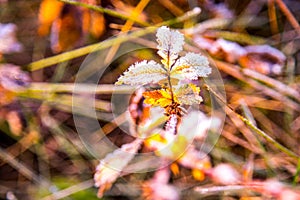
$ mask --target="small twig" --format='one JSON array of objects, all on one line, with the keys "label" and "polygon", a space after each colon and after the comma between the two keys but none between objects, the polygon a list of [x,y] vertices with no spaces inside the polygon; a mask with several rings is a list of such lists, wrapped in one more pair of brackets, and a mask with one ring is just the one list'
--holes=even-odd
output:
[{"label": "small twig", "polygon": [[205,187],[199,186],[201,187],[196,187],[195,186],[194,191],[200,194],[210,194],[214,193],[227,192],[231,191],[231,192],[244,190],[248,190],[254,187],[252,186],[253,187],[241,185],[230,185],[228,186],[219,186]]},{"label": "small twig", "polygon": [[276,0],[276,2],[279,7],[283,13],[287,18],[290,22],[293,27],[297,32],[299,35],[300,33],[300,26],[297,19],[294,16],[289,9],[282,0]]},{"label": "small twig", "polygon": [[172,2],[174,1],[168,0],[163,0],[161,1],[157,1],[161,4],[166,8],[173,14],[176,16],[179,16],[184,14],[184,11],[179,7]]},{"label": "small twig", "polygon": [[276,10],[274,2],[274,0],[268,0],[268,9],[269,21],[272,34],[274,35],[279,33],[279,28],[277,20]]}]

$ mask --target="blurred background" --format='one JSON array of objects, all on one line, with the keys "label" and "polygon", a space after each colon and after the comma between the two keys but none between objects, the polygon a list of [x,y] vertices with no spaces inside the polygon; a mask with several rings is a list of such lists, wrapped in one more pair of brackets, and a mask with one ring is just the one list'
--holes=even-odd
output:
[{"label": "blurred background", "polygon": [[[123,32],[141,30],[152,25],[160,25],[165,22],[172,28],[176,28],[185,34],[187,43],[185,50],[207,53],[219,70],[224,81],[227,103],[235,112],[243,115],[280,144],[299,155],[300,129],[300,76],[300,54],[299,47],[300,25],[300,0],[226,0],[222,1],[204,0],[164,0],[160,1],[148,0],[79,0],[72,4],[55,0],[0,0],[0,148],[0,199],[97,199],[97,189],[93,187],[93,176],[98,160],[90,154],[80,140],[73,121],[72,112],[72,86],[80,66],[90,51],[85,49],[76,54],[73,50],[85,47],[102,42]],[[229,110],[221,136],[213,151],[209,155],[213,166],[222,163],[228,163],[238,169],[241,174],[246,173],[245,177],[260,182],[272,180],[282,184],[294,192],[298,192],[300,164],[296,156],[287,155],[275,145],[249,128],[234,114]],[[182,199],[285,199],[269,188],[246,195],[239,193],[230,194],[232,188],[203,195],[192,187],[201,185],[210,186],[211,182],[198,182],[191,178],[191,172],[182,170],[178,176],[184,180],[181,187],[188,188],[182,195]],[[113,84],[126,68],[138,60],[157,58],[154,50],[142,50],[113,63],[98,84]],[[131,140],[114,123],[100,116],[99,123],[105,128],[108,138],[119,146]],[[124,194],[120,191],[112,191],[102,199],[136,199],[141,193]],[[110,113],[110,94],[96,96],[99,100],[98,109],[103,113]],[[177,19],[196,7],[202,8],[200,14],[175,23],[171,19]],[[142,179],[146,180],[150,175],[139,175],[142,177],[123,178],[130,183]],[[155,41],[141,41],[151,48],[155,47]],[[115,53],[112,47],[106,60],[111,59]],[[55,87],[54,83],[64,83],[66,87],[60,88]],[[202,110],[208,110],[202,105]]]}]

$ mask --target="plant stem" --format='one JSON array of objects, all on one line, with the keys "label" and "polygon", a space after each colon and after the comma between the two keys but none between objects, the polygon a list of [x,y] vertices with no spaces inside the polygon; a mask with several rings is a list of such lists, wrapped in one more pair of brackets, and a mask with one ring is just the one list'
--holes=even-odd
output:
[{"label": "plant stem", "polygon": [[168,82],[170,89],[172,101],[173,104],[175,102],[174,97],[174,95],[172,87],[171,78],[169,72],[168,75]]},{"label": "plant stem", "polygon": [[294,174],[293,185],[295,185],[296,186],[298,182],[300,173],[300,159],[298,159],[297,167],[295,175]]}]

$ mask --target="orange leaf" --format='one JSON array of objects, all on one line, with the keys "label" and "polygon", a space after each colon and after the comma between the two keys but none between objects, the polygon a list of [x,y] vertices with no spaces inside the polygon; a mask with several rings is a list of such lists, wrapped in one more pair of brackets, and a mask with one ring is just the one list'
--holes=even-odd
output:
[{"label": "orange leaf", "polygon": [[170,169],[175,176],[179,176],[179,167],[177,163],[173,163],[170,165]]},{"label": "orange leaf", "polygon": [[84,8],[82,8],[82,27],[84,34],[90,33],[93,37],[98,38],[104,33],[105,29],[105,19],[102,13],[97,12]]},{"label": "orange leaf", "polygon": [[156,106],[166,107],[167,106],[171,104],[172,104],[172,97],[170,91],[167,89],[163,89],[159,90],[156,90],[142,93],[145,98],[144,102],[151,105]]},{"label": "orange leaf", "polygon": [[95,37],[96,38],[98,38],[104,33],[105,29],[105,19],[102,13],[91,11],[90,16],[91,14],[90,31],[91,35]]},{"label": "orange leaf", "polygon": [[84,33],[85,34],[89,32],[90,27],[91,15],[90,10],[86,8],[82,8],[82,29]]},{"label": "orange leaf", "polygon": [[66,4],[68,5],[64,5],[59,18],[54,21],[52,26],[51,33],[51,46],[52,50],[56,53],[58,53],[62,51],[68,50],[79,44],[82,38],[81,14],[81,10],[75,6]]},{"label": "orange leaf", "polygon": [[3,106],[11,103],[14,99],[16,95],[15,93],[4,88],[0,85],[0,105]]},{"label": "orange leaf", "polygon": [[198,169],[192,169],[192,176],[193,176],[195,180],[199,181],[203,181],[205,179],[205,175],[203,171]]},{"label": "orange leaf", "polygon": [[55,19],[59,17],[60,14],[64,4],[62,2],[55,0],[43,0],[41,4],[40,3],[39,13],[39,17],[38,15],[39,21],[39,26],[38,31],[39,35],[44,36],[48,34],[49,34],[50,28]]}]

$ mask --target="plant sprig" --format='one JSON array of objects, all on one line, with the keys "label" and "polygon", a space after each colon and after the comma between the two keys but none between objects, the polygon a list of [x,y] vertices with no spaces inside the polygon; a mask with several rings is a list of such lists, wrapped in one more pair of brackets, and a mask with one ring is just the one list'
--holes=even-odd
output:
[{"label": "plant sprig", "polygon": [[178,55],[183,50],[184,38],[183,34],[179,33],[178,31],[172,30],[165,26],[158,29],[156,35],[158,44],[157,49],[158,49],[157,53],[161,58],[161,64],[151,60],[138,62],[130,66],[128,70],[120,77],[116,83],[118,85],[126,84],[129,85],[137,85],[158,84],[160,88],[152,91],[148,91],[144,93],[145,103],[155,106],[164,107],[167,115],[175,114],[181,117],[181,110],[177,108],[181,105],[187,105],[198,104],[202,102],[202,98],[199,94],[200,88],[191,82],[185,83],[188,81],[196,80],[200,77],[207,77],[211,72],[207,58],[202,55],[190,52],[183,56]]}]

